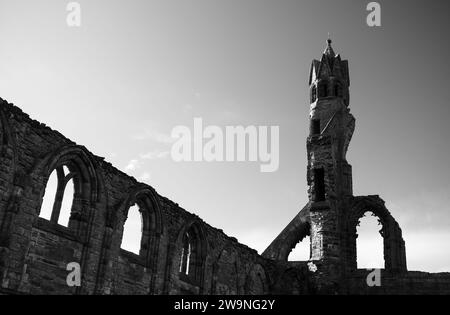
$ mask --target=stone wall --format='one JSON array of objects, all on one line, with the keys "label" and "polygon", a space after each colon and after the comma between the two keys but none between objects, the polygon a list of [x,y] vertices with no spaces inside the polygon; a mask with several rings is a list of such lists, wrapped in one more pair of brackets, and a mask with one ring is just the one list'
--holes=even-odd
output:
[{"label": "stone wall", "polygon": [[[115,168],[109,163],[46,126],[32,119],[18,108],[1,99],[0,120],[0,278],[2,292],[41,294],[199,294],[264,294],[270,291],[269,277],[265,267],[274,263],[259,256],[256,251],[245,246],[183,209],[177,204],[160,195],[150,186],[139,182]],[[75,192],[69,227],[65,227],[39,217],[43,196],[50,173],[62,165],[67,166],[74,175]],[[143,241],[139,255],[120,249],[124,224],[128,208],[136,202],[140,203],[144,224]],[[196,258],[191,267],[192,276],[180,273],[180,268],[183,237],[188,231],[195,236]],[[66,280],[68,272],[65,267],[72,262],[80,263],[82,272],[82,287],[68,287]]]}]

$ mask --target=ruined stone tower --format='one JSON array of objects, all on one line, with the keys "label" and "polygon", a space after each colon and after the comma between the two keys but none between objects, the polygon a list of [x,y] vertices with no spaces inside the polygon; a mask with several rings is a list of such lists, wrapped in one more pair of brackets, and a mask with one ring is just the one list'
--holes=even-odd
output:
[{"label": "ruined stone tower", "polygon": [[326,48],[320,60],[313,60],[309,76],[310,98],[310,133],[307,139],[307,178],[309,202],[264,252],[263,256],[271,259],[286,261],[291,250],[304,238],[309,236],[311,240],[310,259],[308,263],[310,270],[314,270],[315,281],[322,292],[342,292],[345,288],[343,279],[356,270],[356,227],[361,217],[367,212],[371,212],[378,217],[383,227],[380,232],[384,239],[384,253],[386,270],[397,272],[406,271],[405,250],[400,228],[384,205],[384,201],[377,196],[354,197],[352,186],[352,168],[345,158],[355,127],[355,120],[349,109],[349,88],[350,84],[348,62],[335,53],[331,45],[332,41],[328,38]]},{"label": "ruined stone tower", "polygon": [[[348,66],[346,61],[341,61],[340,55],[335,55],[331,45],[331,40],[328,40],[328,45],[320,61],[314,60],[311,67],[310,80],[311,99],[310,112],[310,134],[307,140],[308,166],[307,172],[308,190],[309,199],[313,206],[311,210],[316,214],[312,217],[311,224],[316,234],[312,246],[312,259],[330,258],[334,259],[338,257],[337,250],[340,244],[338,235],[332,231],[338,231],[338,215],[344,198],[352,195],[351,167],[346,160],[346,153],[354,128],[354,119],[348,108],[348,91],[349,85]],[[324,221],[320,213],[330,209],[336,217],[329,217]],[[333,246],[323,247],[325,243]]]},{"label": "ruined stone tower", "polygon": [[[351,167],[346,160],[346,154],[354,130],[355,120],[349,109],[349,79],[348,62],[341,60],[340,56],[335,54],[331,46],[331,40],[328,40],[326,48],[320,61],[314,59],[311,66],[309,82],[311,95],[310,116],[310,134],[307,140],[308,165],[307,172],[308,193],[310,202],[311,246],[311,260],[326,262],[327,267],[337,270],[341,270],[338,265],[343,261],[342,240],[342,215],[347,207],[347,199],[352,196],[352,180]],[[323,270],[331,281],[334,272],[330,270]]]}]

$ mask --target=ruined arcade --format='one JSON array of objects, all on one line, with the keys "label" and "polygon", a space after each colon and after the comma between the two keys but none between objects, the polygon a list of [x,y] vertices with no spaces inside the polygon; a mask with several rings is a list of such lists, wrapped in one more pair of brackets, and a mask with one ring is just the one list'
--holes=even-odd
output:
[{"label": "ruined arcade", "polygon": [[[122,172],[100,157],[43,124],[32,119],[17,107],[0,98],[0,294],[218,294],[225,295],[248,294],[426,294],[431,293],[450,294],[450,273],[433,274],[407,271],[406,250],[401,228],[378,195],[354,196],[352,186],[352,168],[345,158],[355,127],[355,119],[350,112],[350,79],[348,62],[334,52],[329,39],[321,59],[312,61],[309,77],[310,97],[310,134],[307,140],[307,177],[309,201],[261,255],[159,194],[150,186],[142,183]],[[385,268],[381,271],[382,286],[370,287],[366,284],[367,270],[358,270],[356,262],[356,228],[360,218],[368,211],[379,217],[384,245]],[[139,255],[121,249],[123,229],[130,207],[138,205],[143,224]],[[54,171],[57,175],[58,183],[50,220],[40,216],[47,182]],[[67,227],[59,225],[62,197],[68,181],[73,181],[74,191],[70,219]],[[296,245],[307,237],[311,239],[310,261],[288,262],[288,255]],[[71,287],[66,284],[67,265],[74,261],[81,266],[82,280],[80,287]]]}]

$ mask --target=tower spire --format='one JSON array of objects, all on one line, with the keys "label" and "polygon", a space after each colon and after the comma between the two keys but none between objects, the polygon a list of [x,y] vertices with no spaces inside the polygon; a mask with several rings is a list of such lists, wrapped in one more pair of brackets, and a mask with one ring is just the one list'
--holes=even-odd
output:
[{"label": "tower spire", "polygon": [[331,45],[332,43],[332,41],[330,37],[330,33],[328,33],[327,46],[324,52],[324,54],[331,57],[335,57],[336,56],[334,51]]}]

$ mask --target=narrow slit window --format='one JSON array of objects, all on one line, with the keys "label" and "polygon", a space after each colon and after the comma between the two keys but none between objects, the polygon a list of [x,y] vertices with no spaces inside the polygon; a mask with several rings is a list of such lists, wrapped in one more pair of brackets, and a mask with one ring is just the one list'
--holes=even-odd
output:
[{"label": "narrow slit window", "polygon": [[74,186],[73,179],[70,179],[66,184],[66,185],[61,203],[61,207],[60,214],[58,220],[58,224],[67,227],[69,226],[70,217],[71,213],[72,205],[74,197]]},{"label": "narrow slit window", "polygon": [[319,97],[327,97],[328,95],[328,88],[327,84],[321,84],[319,90]]},{"label": "narrow slit window", "polygon": [[320,120],[316,119],[312,119],[311,122],[311,135],[319,135],[321,131],[320,128],[321,130],[320,124]]},{"label": "narrow slit window", "polygon": [[190,238],[188,233],[186,233],[183,240],[183,245],[181,257],[180,268],[180,272],[186,275],[189,275],[189,266],[191,258],[191,243]]},{"label": "narrow slit window", "polygon": [[341,97],[342,95],[342,89],[340,85],[338,84],[336,85],[335,86],[334,91],[334,95],[337,97]]},{"label": "narrow slit window", "polygon": [[318,169],[314,169],[314,176],[315,196],[315,201],[324,201],[325,199],[325,187],[324,174],[324,170],[325,169],[322,168]]},{"label": "narrow slit window", "polygon": [[58,178],[56,174],[56,172],[52,172],[47,183],[39,216],[40,217],[49,221],[51,220],[55,199],[58,183]]},{"label": "narrow slit window", "polygon": [[313,86],[311,90],[311,103],[315,102],[317,97],[317,90],[316,86]]}]

